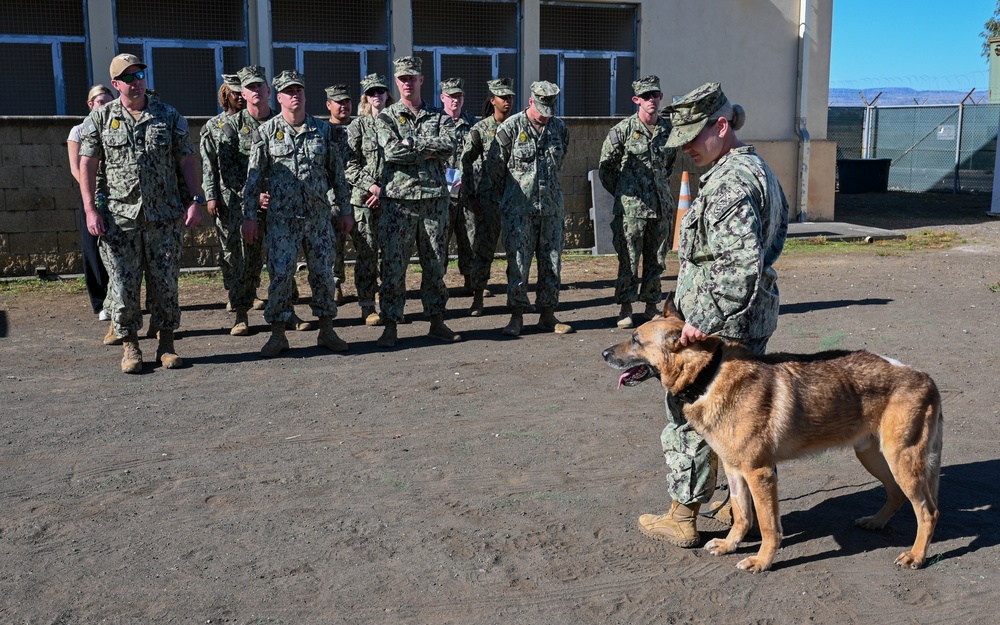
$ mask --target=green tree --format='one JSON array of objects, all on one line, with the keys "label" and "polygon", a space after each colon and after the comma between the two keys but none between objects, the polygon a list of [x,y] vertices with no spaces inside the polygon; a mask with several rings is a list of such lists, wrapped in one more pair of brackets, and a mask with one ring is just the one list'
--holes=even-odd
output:
[{"label": "green tree", "polygon": [[1000,0],[998,0],[994,14],[984,23],[984,30],[979,34],[983,38],[982,51],[982,56],[988,58],[990,53],[989,40],[990,37],[1000,36]]}]

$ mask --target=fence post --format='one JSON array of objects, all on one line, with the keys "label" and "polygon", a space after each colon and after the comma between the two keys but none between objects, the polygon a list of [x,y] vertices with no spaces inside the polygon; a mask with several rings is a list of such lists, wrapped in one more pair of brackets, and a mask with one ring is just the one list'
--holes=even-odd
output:
[{"label": "fence post", "polygon": [[963,124],[964,108],[964,100],[958,104],[958,127],[956,135],[956,140],[955,161],[953,181],[953,194],[957,194],[959,186],[960,166],[961,151]]},{"label": "fence post", "polygon": [[861,158],[870,158],[869,150],[870,148],[870,142],[869,138],[870,132],[872,106],[866,103],[863,119],[862,137]]}]

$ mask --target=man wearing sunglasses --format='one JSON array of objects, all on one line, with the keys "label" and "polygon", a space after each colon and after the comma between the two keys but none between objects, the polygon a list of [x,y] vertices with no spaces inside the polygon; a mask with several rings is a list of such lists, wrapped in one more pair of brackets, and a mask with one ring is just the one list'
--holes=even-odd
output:
[{"label": "man wearing sunglasses", "polygon": [[[615,289],[615,301],[621,306],[616,325],[622,329],[633,328],[632,304],[637,301],[645,302],[644,316],[648,321],[658,314],[661,297],[661,275],[665,267],[665,255],[671,248],[676,209],[670,193],[669,183],[677,149],[665,147],[671,128],[669,122],[658,114],[662,95],[659,78],[653,74],[633,82],[633,100],[639,111],[613,127],[604,141],[599,166],[599,174],[603,187],[615,197],[611,226],[613,242],[619,261],[619,266]],[[640,259],[642,263],[641,279],[639,271]]]},{"label": "man wearing sunglasses", "polygon": [[[188,139],[188,122],[176,109],[146,95],[146,65],[132,54],[118,54],[109,66],[113,86],[120,94],[118,99],[92,112],[83,125],[81,148],[81,188],[89,233],[101,237],[100,251],[109,272],[109,306],[116,336],[122,338],[124,349],[121,370],[126,373],[140,373],[143,366],[137,333],[142,325],[140,290],[144,269],[146,270],[150,325],[159,328],[157,358],[166,369],[183,365],[174,348],[174,331],[180,324],[178,287],[182,224],[196,228],[201,221],[202,187],[195,150]],[[96,198],[98,190],[107,196],[108,220],[97,211]],[[179,189],[178,170],[193,197],[182,198]],[[99,190],[96,176],[103,160],[106,174]]]}]

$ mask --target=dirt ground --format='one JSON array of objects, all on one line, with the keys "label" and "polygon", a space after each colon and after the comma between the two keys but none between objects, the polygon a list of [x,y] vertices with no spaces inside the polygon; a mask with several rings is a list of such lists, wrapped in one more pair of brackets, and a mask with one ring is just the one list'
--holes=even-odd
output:
[{"label": "dirt ground", "polygon": [[[266,330],[259,315],[251,337],[231,337],[222,286],[189,281],[182,291],[183,325],[177,346],[186,368],[169,371],[147,363],[144,375],[119,373],[120,348],[100,345],[105,327],[89,313],[85,294],[0,292],[8,327],[0,355],[0,623],[63,624],[124,623],[358,623],[466,624],[471,623],[991,623],[1000,609],[1000,481],[998,392],[1000,295],[987,288],[1000,280],[1000,223],[982,216],[990,198],[888,195],[843,197],[837,220],[900,228],[958,231],[963,241],[944,249],[909,250],[864,246],[845,251],[789,251],[779,263],[783,314],[769,350],[871,349],[931,373],[944,397],[945,431],[940,520],[925,570],[897,571],[892,560],[914,540],[915,516],[906,506],[881,533],[859,530],[852,521],[882,505],[882,488],[845,449],[782,465],[779,490],[785,538],[772,571],[752,576],[734,567],[757,543],[723,558],[653,542],[636,530],[637,515],[666,507],[659,436],[664,421],[663,390],[653,381],[621,391],[599,352],[628,335],[614,328],[614,259],[566,258],[560,316],[578,331],[562,337],[529,329],[517,340],[499,335],[506,320],[503,295],[487,299],[487,317],[464,318],[470,299],[456,294],[449,304],[451,324],[466,340],[450,346],[428,340],[414,292],[396,350],[375,348],[379,330],[359,325],[357,302],[347,303],[336,323],[353,349],[339,356],[315,346],[316,332],[289,333],[293,349],[274,361],[257,357]],[[668,290],[675,280],[675,259],[663,279]],[[156,343],[144,338],[142,349],[151,361]],[[496,264],[494,285],[502,292],[502,267]],[[720,528],[706,524],[705,537],[720,536]]]}]

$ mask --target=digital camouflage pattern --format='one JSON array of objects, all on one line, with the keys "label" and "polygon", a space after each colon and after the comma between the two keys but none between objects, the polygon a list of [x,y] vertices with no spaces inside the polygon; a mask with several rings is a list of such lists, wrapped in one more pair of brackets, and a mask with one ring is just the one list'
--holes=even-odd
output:
[{"label": "digital camouflage pattern", "polygon": [[333,215],[349,215],[351,210],[340,150],[334,141],[330,124],[306,114],[301,133],[297,133],[280,114],[262,124],[254,133],[244,197],[244,216],[248,219],[258,219],[259,194],[265,190],[270,194],[265,242],[270,280],[265,318],[269,323],[286,322],[292,314],[296,296],[294,285],[297,252],[301,245],[305,251],[312,291],[311,306],[315,316],[336,316],[335,287],[332,268],[334,243]]},{"label": "digital camouflage pattern", "polygon": [[[713,495],[717,479],[717,458],[707,443],[695,430],[685,418],[683,414],[683,403],[668,392],[665,399],[668,423],[661,433],[661,445],[667,467],[667,490],[672,499],[686,505],[694,503],[707,503]],[[764,354],[768,338],[747,340],[743,344],[755,354]]]},{"label": "digital camouflage pattern", "polygon": [[[472,231],[475,227],[475,215],[465,208],[466,204],[460,198],[453,195],[449,201],[449,229],[445,239],[449,241],[453,232],[457,248],[457,262],[459,271],[462,275],[471,276],[474,255],[473,250],[473,236]],[[455,128],[455,151],[447,162],[447,167],[459,171],[461,170],[461,156],[472,127],[476,123],[476,119],[467,113],[463,113],[457,120],[453,120]],[[451,79],[460,81],[462,79]]]},{"label": "digital camouflage pattern", "polygon": [[[228,292],[232,289],[234,270],[234,255],[241,256],[241,242],[240,227],[242,223],[242,202],[239,196],[222,187],[220,174],[219,151],[220,137],[229,113],[223,112],[208,120],[201,130],[199,144],[202,167],[202,182],[206,202],[216,200],[218,216],[214,219],[217,236],[221,249],[220,269],[222,273],[224,287]],[[223,75],[224,79],[231,75]]]},{"label": "digital camouflage pattern", "polygon": [[106,234],[100,240],[100,253],[109,274],[108,296],[104,304],[112,318],[115,334],[120,338],[136,333],[142,326],[140,291],[144,271],[148,277],[146,303],[150,313],[150,323],[162,329],[175,330],[181,322],[177,288],[181,250],[181,219],[185,211],[178,176],[181,160],[195,153],[189,141],[187,120],[172,107],[153,98],[147,98],[147,106],[136,121],[117,99],[92,112],[84,122],[81,132],[80,155],[102,160],[102,190],[107,196]]},{"label": "digital camouflage pattern", "polygon": [[[378,142],[385,158],[382,176],[382,212],[379,228],[379,239],[382,246],[382,283],[380,291],[380,305],[383,319],[398,323],[402,321],[405,298],[405,271],[415,241],[422,270],[421,297],[426,315],[443,314],[449,296],[443,278],[447,264],[448,195],[445,176],[445,164],[454,152],[454,125],[451,118],[425,103],[415,114],[400,101],[381,111],[376,121]],[[412,72],[412,64],[404,58],[397,61],[397,71]]]},{"label": "digital camouflage pattern", "polygon": [[[385,108],[376,119],[377,138],[387,164],[383,169],[382,185],[384,197],[410,200],[448,196],[444,169],[455,151],[455,132],[453,120],[436,108],[425,104],[415,113],[400,101]],[[412,146],[407,140],[412,138]]]},{"label": "digital camouflage pattern", "polygon": [[709,121],[710,117],[729,103],[728,99],[722,91],[720,83],[706,83],[663,109],[663,114],[669,114],[671,124],[673,128],[667,143],[667,147],[681,147],[695,138]]},{"label": "digital camouflage pattern", "polygon": [[[615,197],[611,224],[613,243],[619,259],[619,267],[615,290],[615,301],[620,304],[636,302],[658,303],[661,298],[661,275],[664,269],[666,254],[671,247],[676,210],[668,184],[676,156],[676,149],[664,147],[670,132],[670,124],[660,117],[651,131],[636,113],[615,125],[609,132],[603,144],[599,164],[599,177],[605,189]],[[640,260],[643,274],[639,277]]]},{"label": "digital camouflage pattern", "polygon": [[[346,237],[342,231],[339,216],[335,214],[332,219],[336,239],[333,271],[337,285],[342,283],[346,280],[345,265],[345,253]],[[350,157],[350,149],[348,139],[348,124],[337,124],[330,122],[332,135],[335,144],[339,149],[345,168],[345,179],[346,177],[346,165]],[[328,96],[331,89],[335,89],[346,86],[341,85],[327,88]],[[348,183],[348,194],[353,193]]]},{"label": "digital camouflage pattern", "polygon": [[536,110],[543,116],[551,118],[555,114],[554,110],[557,97],[560,92],[560,88],[553,83],[546,81],[533,82],[530,88],[530,92],[534,101]]},{"label": "digital camouflage pattern", "polygon": [[324,210],[327,216],[351,214],[350,193],[346,182],[340,148],[335,144],[331,124],[307,114],[302,131],[299,135],[280,114],[260,126],[252,136],[252,144],[248,166],[248,173],[244,194],[244,216],[248,219],[257,219],[260,192],[267,190],[270,194],[268,216],[293,217],[307,217]]},{"label": "digital camouflage pattern", "polygon": [[264,219],[261,220],[261,238],[249,245],[242,239],[240,228],[243,218],[243,194],[249,167],[249,160],[254,134],[262,123],[277,115],[273,110],[265,120],[258,120],[245,109],[227,118],[221,129],[218,146],[218,171],[221,182],[222,196],[225,200],[225,213],[220,206],[220,218],[223,214],[227,229],[234,236],[228,261],[232,267],[233,277],[228,288],[230,301],[234,308],[251,308],[261,280],[261,273],[265,260],[263,237]]},{"label": "digital camouflage pattern", "polygon": [[438,84],[442,93],[451,95],[464,94],[464,80],[461,78],[450,78],[442,81]]},{"label": "digital camouflage pattern", "polygon": [[508,307],[524,307],[528,305],[527,285],[532,258],[537,254],[538,272],[536,303],[540,306],[554,306],[558,303],[564,223],[563,193],[559,176],[569,144],[568,128],[559,118],[550,118],[540,132],[536,131],[524,110],[505,120],[498,128],[487,162],[493,188],[504,189],[501,199],[501,211],[505,246],[508,256]]},{"label": "digital camouflage pattern", "polygon": [[498,96],[515,95],[513,88],[513,80],[510,78],[498,78],[500,79],[491,80],[486,83],[491,94]]},{"label": "digital camouflage pattern", "polygon": [[788,202],[775,174],[757,154],[752,145],[732,149],[701,177],[701,190],[681,221],[678,256],[680,265],[675,300],[680,311],[691,325],[708,334],[716,334],[738,341],[769,337],[777,327],[779,300],[777,274],[773,266],[782,251],[788,229]]},{"label": "digital camouflage pattern", "polygon": [[[491,115],[476,123],[465,140],[460,158],[460,167],[462,183],[460,188],[462,201],[466,206],[472,197],[478,199],[481,207],[481,214],[472,218],[468,225],[473,257],[470,275],[470,287],[475,290],[483,290],[487,287],[501,229],[501,218],[500,201],[503,188],[495,190],[492,186],[489,176],[484,175],[484,164],[496,139],[496,131],[500,123]],[[495,165],[503,169],[502,162]]]},{"label": "digital camouflage pattern", "polygon": [[352,99],[348,85],[338,84],[326,88],[325,91],[327,100],[338,102],[345,100]]},{"label": "digital camouflage pattern", "polygon": [[[356,255],[355,270],[355,285],[358,295],[359,306],[374,306],[378,285],[380,248],[378,226],[382,208],[371,209],[366,204],[372,185],[380,185],[384,159],[378,141],[374,116],[364,115],[353,120],[348,127],[347,138],[350,155],[345,167],[347,180],[351,186],[351,202],[354,212],[355,226],[351,233]],[[366,90],[377,86],[380,77],[373,75]]]},{"label": "digital camouflage pattern", "polygon": [[120,100],[115,100],[92,112],[84,122],[81,134],[80,155],[104,160],[106,169],[108,210],[116,219],[135,220],[141,211],[145,220],[154,221],[182,218],[186,208],[179,192],[178,164],[181,158],[195,152],[188,139],[188,124],[186,119],[174,108],[154,98],[147,98],[148,104],[137,121],[124,109]]}]

